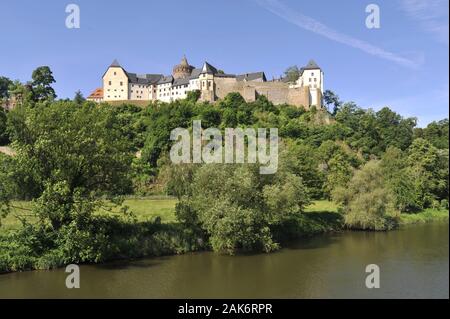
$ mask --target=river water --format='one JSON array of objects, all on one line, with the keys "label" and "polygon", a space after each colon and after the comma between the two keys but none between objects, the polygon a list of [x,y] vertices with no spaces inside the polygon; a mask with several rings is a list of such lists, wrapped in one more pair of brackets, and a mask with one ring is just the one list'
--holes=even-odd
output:
[{"label": "river water", "polygon": [[[81,289],[67,289],[65,285],[66,274],[64,270],[23,272],[0,275],[0,298],[277,298],[449,298],[449,223],[437,222],[406,227],[399,230],[384,233],[354,232],[320,236],[295,242],[275,253],[232,256],[224,256],[207,252],[157,258],[128,262],[118,262],[101,265],[84,265],[80,267],[81,277]],[[377,264],[380,268],[380,289],[368,289],[365,285],[366,274],[365,269],[368,264]]]}]

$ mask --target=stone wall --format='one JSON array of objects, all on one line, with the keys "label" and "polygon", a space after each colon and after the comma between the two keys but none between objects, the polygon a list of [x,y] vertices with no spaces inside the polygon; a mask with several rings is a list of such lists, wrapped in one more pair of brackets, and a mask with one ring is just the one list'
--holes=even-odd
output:
[{"label": "stone wall", "polygon": [[311,100],[309,87],[289,88],[288,83],[278,82],[252,82],[237,81],[233,78],[214,78],[215,86],[215,97],[218,99],[223,99],[228,94],[234,92],[240,93],[248,103],[254,101],[258,96],[263,95],[276,105],[283,104],[289,104],[297,106],[303,106],[308,109]]}]

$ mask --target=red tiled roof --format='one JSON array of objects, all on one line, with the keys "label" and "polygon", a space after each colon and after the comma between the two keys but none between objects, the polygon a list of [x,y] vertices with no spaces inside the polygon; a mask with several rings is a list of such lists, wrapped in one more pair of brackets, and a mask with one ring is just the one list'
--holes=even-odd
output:
[{"label": "red tiled roof", "polygon": [[88,99],[96,99],[103,98],[103,90],[102,88],[98,88],[94,90],[88,97]]}]

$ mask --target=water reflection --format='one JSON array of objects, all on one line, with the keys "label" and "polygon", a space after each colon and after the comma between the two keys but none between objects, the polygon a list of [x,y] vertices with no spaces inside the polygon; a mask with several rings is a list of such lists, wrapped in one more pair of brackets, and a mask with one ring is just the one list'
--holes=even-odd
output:
[{"label": "water reflection", "polygon": [[[448,256],[448,223],[433,223],[410,227],[396,231],[384,233],[349,232],[307,239],[292,243],[277,253],[233,256],[223,256],[212,253],[196,253],[177,256],[154,258],[131,262],[120,262],[103,265],[81,267],[81,290],[67,290],[64,284],[66,275],[63,270],[26,272],[0,275],[0,297],[63,298],[208,298],[410,298],[448,298],[449,261]],[[369,290],[365,286],[365,266],[374,263],[381,267],[381,288]]]}]

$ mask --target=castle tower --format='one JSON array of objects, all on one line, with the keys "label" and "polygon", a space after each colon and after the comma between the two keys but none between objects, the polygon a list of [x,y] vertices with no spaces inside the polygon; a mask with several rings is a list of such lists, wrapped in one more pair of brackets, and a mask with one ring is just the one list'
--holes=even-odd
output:
[{"label": "castle tower", "polygon": [[173,71],[173,75],[174,79],[185,78],[189,77],[191,74],[194,67],[190,65],[189,64],[185,56],[184,55],[179,65],[174,66]]}]

